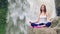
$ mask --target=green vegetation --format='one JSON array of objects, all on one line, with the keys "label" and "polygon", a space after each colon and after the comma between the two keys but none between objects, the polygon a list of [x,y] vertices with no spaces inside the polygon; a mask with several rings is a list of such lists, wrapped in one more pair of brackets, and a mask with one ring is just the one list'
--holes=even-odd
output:
[{"label": "green vegetation", "polygon": [[0,34],[5,34],[5,29],[6,23],[6,19],[7,7],[8,6],[7,2],[8,4],[7,0],[0,0]]}]

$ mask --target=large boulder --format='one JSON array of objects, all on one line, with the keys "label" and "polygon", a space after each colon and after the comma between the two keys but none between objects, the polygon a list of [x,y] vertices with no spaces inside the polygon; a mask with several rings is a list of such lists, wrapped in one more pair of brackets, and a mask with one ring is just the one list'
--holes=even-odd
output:
[{"label": "large boulder", "polygon": [[29,34],[57,34],[56,30],[52,28],[29,28],[28,33]]}]

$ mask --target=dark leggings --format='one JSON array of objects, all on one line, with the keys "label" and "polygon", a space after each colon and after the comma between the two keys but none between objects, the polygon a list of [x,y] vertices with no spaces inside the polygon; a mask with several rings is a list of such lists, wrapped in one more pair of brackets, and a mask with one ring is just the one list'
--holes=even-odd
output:
[{"label": "dark leggings", "polygon": [[49,22],[45,24],[43,23],[38,24],[32,23],[31,24],[32,27],[36,26],[40,25],[38,26],[45,25],[47,26],[45,27],[49,27],[51,24],[51,22]]}]

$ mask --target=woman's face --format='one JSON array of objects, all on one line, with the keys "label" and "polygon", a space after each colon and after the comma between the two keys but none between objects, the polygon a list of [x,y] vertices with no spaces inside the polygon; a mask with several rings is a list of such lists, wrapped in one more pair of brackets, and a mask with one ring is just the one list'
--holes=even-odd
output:
[{"label": "woman's face", "polygon": [[43,3],[43,5],[41,5],[40,11],[41,13],[44,12],[46,13],[46,7]]},{"label": "woman's face", "polygon": [[44,5],[41,7],[42,11],[44,11]]}]

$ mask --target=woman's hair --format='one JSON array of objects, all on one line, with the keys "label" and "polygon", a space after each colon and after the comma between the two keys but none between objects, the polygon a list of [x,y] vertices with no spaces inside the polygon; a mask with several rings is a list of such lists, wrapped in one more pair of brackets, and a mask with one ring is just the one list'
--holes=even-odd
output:
[{"label": "woman's hair", "polygon": [[43,4],[42,3],[40,10],[41,14],[42,12],[42,6],[44,6],[44,11],[46,14],[46,6]]}]

